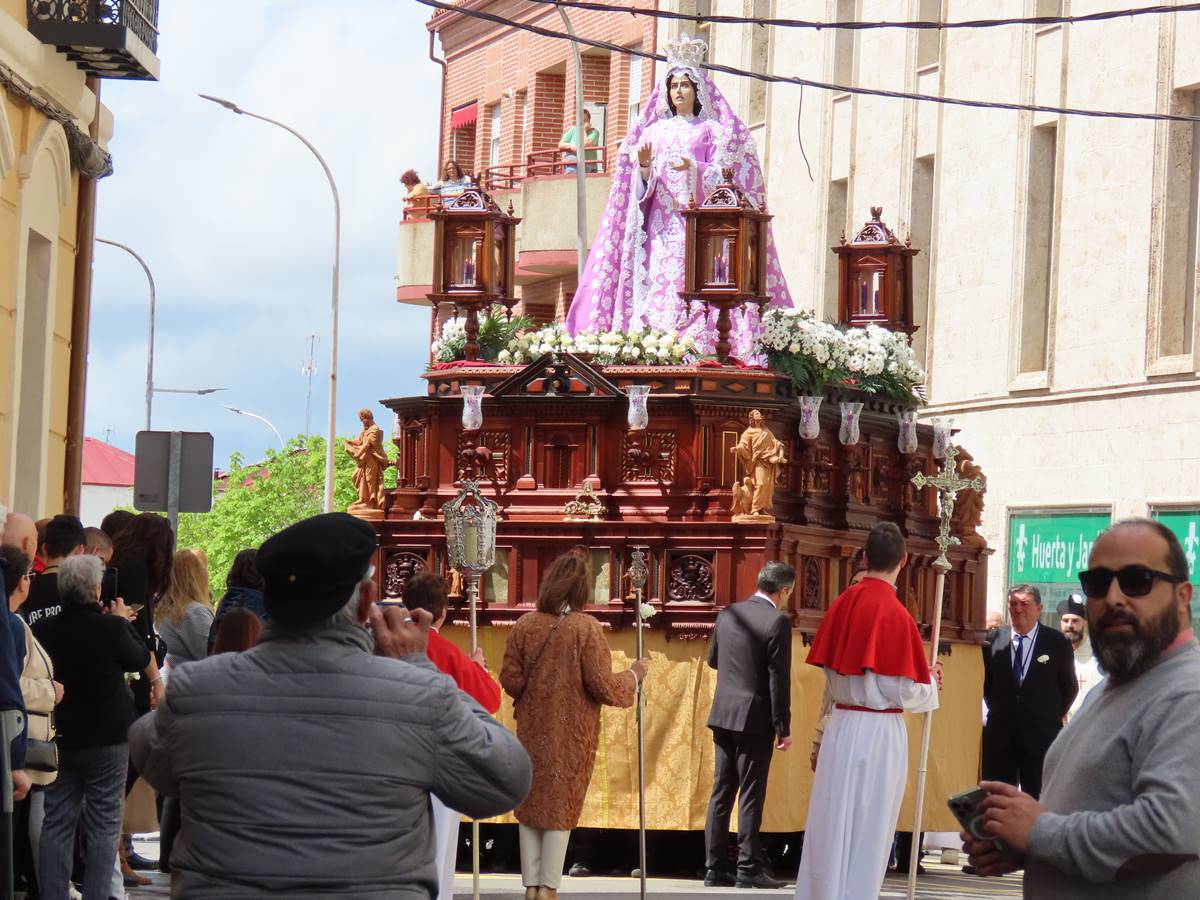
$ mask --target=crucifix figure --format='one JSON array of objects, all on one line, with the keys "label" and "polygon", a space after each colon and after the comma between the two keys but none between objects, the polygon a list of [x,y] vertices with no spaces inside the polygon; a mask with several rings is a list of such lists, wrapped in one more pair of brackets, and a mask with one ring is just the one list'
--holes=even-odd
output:
[{"label": "crucifix figure", "polygon": [[[930,646],[930,666],[936,662],[941,626],[946,572],[953,568],[946,554],[950,547],[960,543],[958,538],[949,533],[957,496],[961,491],[968,490],[983,493],[986,489],[986,479],[981,475],[967,480],[959,475],[956,462],[958,451],[953,444],[947,444],[942,471],[936,477],[919,473],[913,476],[912,483],[919,488],[932,487],[937,490],[940,527],[936,542],[940,552],[933,564],[937,571],[935,582],[935,605]],[[924,713],[924,719],[915,802],[915,818],[912,833],[915,841],[920,833],[932,720],[932,712]],[[919,854],[915,849],[910,855],[907,898],[911,900],[915,897],[917,866]]]}]

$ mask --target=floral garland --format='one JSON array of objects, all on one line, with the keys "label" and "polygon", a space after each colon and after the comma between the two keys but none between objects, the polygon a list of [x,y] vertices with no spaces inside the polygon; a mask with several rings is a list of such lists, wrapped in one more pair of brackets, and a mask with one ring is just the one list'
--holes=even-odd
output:
[{"label": "floral garland", "polygon": [[693,338],[649,328],[629,332],[607,331],[585,331],[573,336],[567,333],[562,324],[554,324],[514,337],[496,359],[500,363],[524,365],[547,353],[570,353],[590,356],[595,363],[601,365],[680,365],[697,352]]},{"label": "floral garland", "polygon": [[844,386],[909,404],[923,402],[922,389],[926,375],[912,350],[908,335],[871,325],[861,328],[848,328],[818,321],[812,313],[804,310],[773,308],[764,313],[759,347],[767,356],[771,368],[791,377],[798,390],[806,394],[820,394],[829,386]]}]

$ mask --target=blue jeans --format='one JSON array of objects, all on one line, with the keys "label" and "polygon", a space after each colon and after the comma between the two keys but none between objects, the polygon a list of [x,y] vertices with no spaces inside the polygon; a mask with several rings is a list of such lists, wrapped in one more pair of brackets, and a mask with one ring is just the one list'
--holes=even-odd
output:
[{"label": "blue jeans", "polygon": [[57,779],[45,789],[45,816],[41,838],[39,877],[42,896],[48,900],[66,900],[71,872],[74,838],[82,806],[86,849],[83,900],[105,900],[109,897],[113,870],[122,824],[129,745],[122,743],[108,746],[78,749],[60,748],[60,761]]}]

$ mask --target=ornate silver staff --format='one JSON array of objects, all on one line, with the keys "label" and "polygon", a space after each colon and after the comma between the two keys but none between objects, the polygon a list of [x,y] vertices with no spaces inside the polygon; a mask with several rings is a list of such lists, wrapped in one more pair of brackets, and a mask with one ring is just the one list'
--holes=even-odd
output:
[{"label": "ornate silver staff", "polygon": [[[950,547],[961,542],[950,534],[950,525],[958,492],[964,490],[984,491],[986,486],[985,478],[964,479],[958,474],[956,460],[958,450],[948,442],[945,452],[945,461],[941,472],[936,477],[919,473],[912,477],[912,483],[919,488],[932,487],[937,490],[940,527],[936,542],[940,552],[933,564],[936,570],[934,613],[930,646],[930,668],[936,664],[941,627],[946,572],[953,568],[946,554]],[[920,853],[919,844],[931,733],[933,711],[928,711],[924,717],[915,800],[915,810],[907,887],[907,900],[915,899],[917,869]]]},{"label": "ornate silver staff", "polygon": [[[640,679],[637,684],[636,702],[639,808],[639,855],[640,899],[645,900],[647,887],[644,740],[644,704],[643,683]],[[643,591],[649,575],[644,548],[635,547],[631,553],[628,574],[636,595],[636,656],[639,660],[644,658],[643,625],[645,615],[643,607]]]},{"label": "ornate silver staff", "polygon": [[[466,575],[469,611],[471,649],[473,654],[478,647],[477,630],[477,606],[481,575],[494,565],[498,505],[480,492],[476,480],[464,480],[460,491],[455,499],[442,506],[450,565]],[[479,900],[480,890],[479,821],[472,819],[472,897]]]}]

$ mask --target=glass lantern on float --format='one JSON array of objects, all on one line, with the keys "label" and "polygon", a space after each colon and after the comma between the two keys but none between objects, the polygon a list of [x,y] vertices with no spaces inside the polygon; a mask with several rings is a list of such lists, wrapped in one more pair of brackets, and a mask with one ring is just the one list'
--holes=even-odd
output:
[{"label": "glass lantern on float", "polygon": [[516,301],[513,295],[514,279],[515,228],[521,219],[514,217],[511,203],[506,213],[476,184],[472,184],[461,194],[428,214],[435,224],[432,291],[427,295],[436,310],[443,302],[452,304],[456,313],[465,311],[466,360],[478,359],[479,312],[497,303],[510,310]]},{"label": "glass lantern on float", "polygon": [[766,227],[772,216],[757,209],[733,183],[732,169],[723,169],[723,181],[698,206],[694,203],[682,212],[686,225],[684,290],[679,293],[689,302],[702,302],[709,308],[718,308],[716,355],[721,364],[728,364],[731,343],[729,337],[732,326],[731,311],[748,303],[756,304],[762,310],[771,300],[765,292],[766,276]]},{"label": "glass lantern on float", "polygon": [[912,335],[914,331],[912,301],[912,259],[919,251],[908,242],[901,243],[881,219],[882,207],[871,207],[871,218],[848,243],[843,235],[840,245],[831,248],[839,258],[839,322],[857,328],[871,324]]},{"label": "glass lantern on float", "polygon": [[476,481],[466,480],[456,498],[442,506],[447,544],[448,560],[451,567],[468,576],[468,589],[471,606],[472,646],[474,646],[475,614],[479,577],[494,565],[498,512],[498,505],[480,492]]},{"label": "glass lantern on float", "polygon": [[483,396],[486,389],[484,385],[463,385],[459,388],[463,398],[462,426],[465,431],[477,431],[481,429],[483,424],[482,403]]}]

